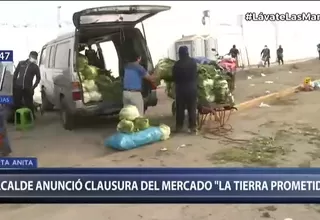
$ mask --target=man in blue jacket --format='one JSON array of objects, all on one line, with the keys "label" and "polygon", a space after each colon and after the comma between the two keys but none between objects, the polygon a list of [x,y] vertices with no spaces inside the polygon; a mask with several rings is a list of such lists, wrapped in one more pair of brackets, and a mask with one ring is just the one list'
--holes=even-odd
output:
[{"label": "man in blue jacket", "polygon": [[184,118],[185,114],[185,109],[187,109],[188,113],[189,128],[189,132],[193,133],[197,132],[196,116],[197,100],[197,83],[198,79],[197,70],[197,64],[195,60],[189,56],[188,48],[185,46],[179,47],[179,60],[174,64],[172,73],[173,79],[174,84],[175,82],[176,96],[176,132],[180,132],[183,127]]},{"label": "man in blue jacket", "polygon": [[139,112],[140,116],[144,116],[144,102],[143,97],[141,92],[142,92],[143,79],[149,80],[148,81],[152,84],[156,76],[154,75],[150,75],[146,69],[140,64],[141,58],[141,56],[135,52],[132,52],[129,57],[129,61],[126,65],[124,70],[123,89],[123,105],[132,105],[136,106]]}]

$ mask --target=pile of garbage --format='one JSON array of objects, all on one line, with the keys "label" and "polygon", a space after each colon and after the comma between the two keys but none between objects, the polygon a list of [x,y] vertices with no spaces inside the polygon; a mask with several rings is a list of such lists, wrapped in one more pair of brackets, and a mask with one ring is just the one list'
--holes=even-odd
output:
[{"label": "pile of garbage", "polygon": [[304,80],[303,84],[299,86],[298,90],[299,89],[301,91],[309,91],[318,90],[320,87],[320,81],[311,81],[313,80],[309,77],[306,77]]},{"label": "pile of garbage", "polygon": [[[229,89],[228,84],[229,76],[223,73],[213,65],[202,64],[198,64],[198,103],[207,103],[228,104],[232,106],[234,105],[234,98],[232,94]],[[175,99],[175,85],[172,78],[172,69],[175,61],[168,58],[160,60],[156,66],[155,71],[160,77],[160,79],[164,81],[166,85],[166,92],[168,97]]]},{"label": "pile of garbage", "polygon": [[88,65],[88,61],[87,57],[81,54],[78,54],[78,68],[80,79],[82,84],[84,100],[84,103],[94,102],[98,102],[102,100],[106,100],[118,102],[122,100],[122,84],[120,78],[114,78],[111,74],[113,73],[109,70],[101,69],[91,65]]},{"label": "pile of garbage", "polygon": [[[138,109],[135,106],[131,105],[127,105],[120,110],[119,117],[120,121],[117,126],[117,131],[121,133],[129,134],[137,132],[146,130],[146,129],[150,128],[149,119],[144,117],[140,117]],[[165,140],[169,138],[170,134],[170,127],[162,123],[159,127],[162,133],[162,135],[161,140]]]}]

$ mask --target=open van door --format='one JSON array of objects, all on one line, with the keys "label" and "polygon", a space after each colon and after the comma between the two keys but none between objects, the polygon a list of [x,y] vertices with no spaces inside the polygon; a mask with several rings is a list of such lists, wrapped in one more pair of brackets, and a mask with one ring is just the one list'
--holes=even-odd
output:
[{"label": "open van door", "polygon": [[160,12],[170,10],[171,6],[146,5],[121,5],[119,6],[109,6],[87,9],[74,13],[73,18],[73,22],[76,28],[79,29],[87,27],[99,26],[110,27],[114,26],[121,27],[130,27],[128,26],[134,27],[138,23],[143,21],[155,15]]}]

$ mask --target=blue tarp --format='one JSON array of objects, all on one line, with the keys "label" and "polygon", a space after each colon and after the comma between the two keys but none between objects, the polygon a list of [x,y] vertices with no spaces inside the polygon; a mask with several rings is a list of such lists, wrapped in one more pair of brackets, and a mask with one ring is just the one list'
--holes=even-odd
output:
[{"label": "blue tarp", "polygon": [[144,145],[149,144],[160,141],[163,134],[159,127],[151,127],[147,129],[142,131],[141,131],[129,134],[119,132],[113,135],[105,140],[104,144],[106,147],[110,147],[117,150],[128,150],[132,149],[137,148]]},{"label": "blue tarp", "polygon": [[199,64],[208,64],[213,61],[205,57],[194,57],[195,61]]}]

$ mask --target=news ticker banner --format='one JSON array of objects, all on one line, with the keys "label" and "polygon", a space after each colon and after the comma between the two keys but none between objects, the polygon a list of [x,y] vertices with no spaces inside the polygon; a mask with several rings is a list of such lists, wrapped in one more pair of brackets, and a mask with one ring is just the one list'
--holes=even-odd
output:
[{"label": "news ticker banner", "polygon": [[40,168],[36,169],[0,169],[0,203],[7,203],[320,203],[320,169],[280,168],[117,168],[93,169],[69,168],[45,169]]},{"label": "news ticker banner", "polygon": [[13,55],[13,51],[11,50],[0,50],[0,104],[11,104],[13,103],[12,90],[13,74],[14,70]]}]

